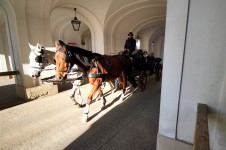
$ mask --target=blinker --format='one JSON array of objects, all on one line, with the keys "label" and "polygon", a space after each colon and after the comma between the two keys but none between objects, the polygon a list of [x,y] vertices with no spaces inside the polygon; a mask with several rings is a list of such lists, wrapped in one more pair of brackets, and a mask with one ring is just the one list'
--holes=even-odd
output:
[{"label": "blinker", "polygon": [[42,56],[37,56],[36,55],[35,60],[37,63],[42,63],[43,61],[43,60]]}]

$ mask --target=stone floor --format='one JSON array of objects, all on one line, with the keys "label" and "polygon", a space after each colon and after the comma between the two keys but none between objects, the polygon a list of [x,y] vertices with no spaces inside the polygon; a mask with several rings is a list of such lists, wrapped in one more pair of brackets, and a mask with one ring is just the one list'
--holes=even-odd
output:
[{"label": "stone floor", "polygon": [[[146,89],[143,93],[138,90],[132,94],[131,93],[127,94],[123,102],[119,101],[120,92],[119,91],[113,94],[110,93],[110,87],[105,87],[104,91],[106,96],[107,104],[107,108],[101,111],[102,101],[96,101],[90,106],[89,121],[86,123],[81,123],[81,120],[84,108],[77,108],[77,106],[73,105],[69,97],[70,93],[70,90],[65,91],[55,95],[25,103],[4,109],[0,111],[0,133],[1,137],[0,144],[0,149],[21,149],[25,150],[38,149],[51,149],[55,150],[68,149],[94,150],[98,149],[109,150],[117,149],[128,150],[155,150],[158,130],[159,114],[160,101],[161,83],[156,81],[152,78],[150,78]],[[86,99],[88,93],[91,87],[89,84],[85,84],[81,88],[83,99]]]},{"label": "stone floor", "polygon": [[18,97],[17,96],[15,86],[15,82],[14,78],[8,78],[8,76],[4,77],[1,77],[0,80],[0,110],[1,110],[18,105],[27,102],[25,99]]}]

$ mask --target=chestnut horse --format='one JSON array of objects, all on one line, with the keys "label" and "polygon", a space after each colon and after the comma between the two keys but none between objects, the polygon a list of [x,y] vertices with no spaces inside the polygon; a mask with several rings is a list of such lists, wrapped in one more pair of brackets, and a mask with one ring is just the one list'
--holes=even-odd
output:
[{"label": "chestnut horse", "polygon": [[104,95],[101,88],[102,83],[106,81],[113,81],[118,78],[123,88],[120,100],[123,100],[124,95],[126,90],[127,82],[127,78],[134,88],[137,86],[134,77],[131,76],[132,66],[131,60],[128,56],[122,55],[117,55],[109,56],[103,55],[96,53],[77,47],[67,45],[61,41],[57,41],[56,44],[57,51],[55,55],[56,65],[56,78],[65,79],[67,72],[73,64],[76,64],[80,70],[82,70],[84,74],[86,74],[89,80],[89,82],[92,86],[91,90],[88,96],[85,109],[82,122],[87,122],[88,118],[89,108],[93,97],[97,91],[101,97],[103,101],[103,105],[102,109],[104,109],[106,102]]}]

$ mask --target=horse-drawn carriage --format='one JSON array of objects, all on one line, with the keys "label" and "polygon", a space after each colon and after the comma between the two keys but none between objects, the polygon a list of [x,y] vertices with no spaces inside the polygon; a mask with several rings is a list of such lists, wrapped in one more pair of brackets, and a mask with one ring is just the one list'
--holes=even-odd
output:
[{"label": "horse-drawn carriage", "polygon": [[[162,59],[158,57],[156,58],[153,56],[149,56],[147,52],[140,49],[139,50],[135,50],[130,56],[130,57],[132,61],[132,76],[135,77],[136,81],[141,92],[145,90],[147,81],[147,77],[150,76],[154,75],[157,82],[158,81],[161,79],[162,70],[162,66],[160,63]],[[126,55],[126,53],[122,52],[118,53],[121,55]]]},{"label": "horse-drawn carriage", "polygon": [[[134,89],[138,86],[141,92],[145,89],[147,81],[147,72],[150,72],[150,74],[154,74],[158,76],[158,79],[160,79],[161,67],[156,68],[161,64],[155,60],[157,59],[149,60],[148,58],[142,50],[138,50],[132,56],[132,62],[131,58],[125,55],[114,55],[112,56],[102,55],[85,50],[81,48],[68,45],[61,41],[58,41],[55,43],[56,47],[55,57],[56,65],[56,73],[54,81],[67,81],[67,76],[71,69],[75,64],[78,66],[79,70],[83,72],[83,77],[87,78],[90,84],[92,84],[92,88],[87,99],[86,106],[84,113],[83,121],[86,122],[88,118],[89,106],[92,100],[95,93],[98,92],[101,97],[103,101],[103,108],[105,107],[106,101],[101,86],[104,82],[113,81],[117,79],[121,83],[122,87],[122,93],[120,99],[122,101],[126,93],[127,79]],[[44,56],[41,52],[39,56]],[[36,52],[34,56],[38,56]]]}]

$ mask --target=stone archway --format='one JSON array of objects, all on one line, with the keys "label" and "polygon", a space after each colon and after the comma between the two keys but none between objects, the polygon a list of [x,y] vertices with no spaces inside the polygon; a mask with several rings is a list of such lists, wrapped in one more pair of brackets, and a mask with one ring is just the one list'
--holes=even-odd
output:
[{"label": "stone archway", "polygon": [[[16,34],[14,31],[16,30],[16,26],[14,29],[13,26],[15,26],[11,24],[15,18],[15,16],[13,16],[13,13],[12,8],[9,3],[5,1],[1,1],[0,4],[0,47],[0,72],[4,72],[16,70],[19,70],[19,65],[17,65],[19,58],[14,57],[17,56],[16,49],[17,43]],[[14,78],[16,83],[19,84],[17,81],[18,81],[18,78],[11,75],[9,76],[7,76],[5,77]]]},{"label": "stone archway", "polygon": [[0,96],[1,94],[0,101],[0,109],[2,109],[19,104],[26,102],[23,98],[19,98],[20,93],[18,92],[17,87],[21,85],[22,84],[21,77],[20,75],[16,75],[15,71],[20,71],[21,66],[19,55],[18,47],[17,29],[15,25],[16,20],[15,13],[11,4],[9,1],[3,0],[4,1],[0,1],[0,72],[2,72],[0,76]]},{"label": "stone archway", "polygon": [[[12,57],[11,57],[8,44],[9,42],[8,40],[9,38],[7,34],[7,24],[6,20],[7,21],[3,10],[0,7],[0,72],[12,71],[13,70],[12,67]],[[4,78],[2,77],[0,77],[0,78]],[[4,76],[7,77],[9,76]]]}]

